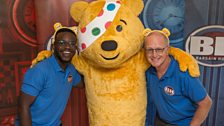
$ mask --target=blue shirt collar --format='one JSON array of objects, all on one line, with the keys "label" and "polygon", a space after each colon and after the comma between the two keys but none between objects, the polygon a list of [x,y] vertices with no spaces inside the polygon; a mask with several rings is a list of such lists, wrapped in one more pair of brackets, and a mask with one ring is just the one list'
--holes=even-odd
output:
[{"label": "blue shirt collar", "polygon": [[173,57],[171,55],[170,58],[171,60],[169,66],[166,72],[162,78],[167,78],[173,75],[175,68],[176,70],[175,65],[175,61]]},{"label": "blue shirt collar", "polygon": [[[64,71],[60,66],[55,56],[54,57],[54,53],[49,59],[56,71]],[[67,68],[71,67],[71,65],[73,64],[69,63],[66,68],[67,71]]]}]

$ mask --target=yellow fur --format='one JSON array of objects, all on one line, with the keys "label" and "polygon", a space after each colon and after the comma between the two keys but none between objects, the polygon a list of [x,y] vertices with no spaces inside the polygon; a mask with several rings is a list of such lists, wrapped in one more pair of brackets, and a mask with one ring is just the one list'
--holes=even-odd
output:
[{"label": "yellow fur", "polygon": [[[143,126],[145,121],[146,107],[146,90],[145,71],[149,66],[144,56],[144,52],[140,51],[143,43],[143,33],[144,27],[137,16],[143,10],[143,2],[140,0],[123,0],[119,11],[115,19],[109,29],[89,47],[81,53],[81,56],[77,56],[73,59],[73,63],[76,67],[85,77],[86,91],[89,115],[90,121],[90,125],[95,126]],[[72,17],[77,21],[82,16],[79,22],[79,28],[81,28],[88,24],[97,14],[102,9],[104,0],[90,2],[88,7],[84,4],[85,11],[78,13],[72,13],[74,10],[75,12],[77,6],[81,6],[79,2],[75,2],[72,6],[71,12]],[[118,48],[113,51],[105,51],[101,49],[101,43],[106,40],[115,40],[118,44]],[[118,54],[120,56],[113,60],[104,60],[101,55],[108,57],[112,57]],[[124,26],[122,32],[116,31],[116,26],[120,25]],[[175,56],[175,52],[180,50],[176,50],[170,53],[178,60],[183,60]],[[127,24],[127,26],[120,22],[120,19],[124,20]],[[184,64],[181,68],[186,71]],[[181,51],[179,55],[183,55]]]},{"label": "yellow fur", "polygon": [[124,63],[118,68],[110,68],[96,67],[91,64],[88,64],[83,57],[75,56],[73,60],[72,59],[73,63],[76,67],[85,77],[86,91],[87,100],[90,124],[92,126],[126,126],[143,126],[145,121],[146,99],[146,91],[144,73],[148,65],[144,57],[144,53],[145,52],[141,51],[128,60]]}]

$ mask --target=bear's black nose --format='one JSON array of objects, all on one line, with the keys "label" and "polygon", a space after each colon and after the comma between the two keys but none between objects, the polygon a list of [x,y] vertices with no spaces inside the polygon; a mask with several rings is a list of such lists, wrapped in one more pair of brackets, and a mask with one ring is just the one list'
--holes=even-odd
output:
[{"label": "bear's black nose", "polygon": [[116,50],[117,46],[117,42],[113,40],[106,40],[108,41],[104,41],[101,45],[101,48],[106,51],[111,51]]}]

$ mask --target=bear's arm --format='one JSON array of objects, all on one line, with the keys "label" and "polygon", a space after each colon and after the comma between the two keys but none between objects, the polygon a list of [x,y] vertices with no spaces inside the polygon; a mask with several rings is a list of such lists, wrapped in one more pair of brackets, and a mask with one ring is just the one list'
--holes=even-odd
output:
[{"label": "bear's arm", "polygon": [[171,47],[169,51],[169,54],[173,56],[177,61],[179,64],[180,70],[184,72],[188,70],[189,74],[193,77],[197,77],[201,74],[200,73],[199,67],[196,60],[189,54],[180,49],[173,47]]},{"label": "bear's arm", "polygon": [[144,48],[143,48],[134,56],[133,60],[134,58],[133,62],[136,64],[141,65],[141,66],[145,72],[150,66],[150,63],[148,63],[147,58],[146,60]]},{"label": "bear's arm", "polygon": [[85,58],[81,57],[83,56],[75,55],[72,60],[72,64],[73,64],[80,74],[84,75],[85,74],[85,70],[86,72],[89,67],[88,63],[85,62],[87,61],[83,59]]}]

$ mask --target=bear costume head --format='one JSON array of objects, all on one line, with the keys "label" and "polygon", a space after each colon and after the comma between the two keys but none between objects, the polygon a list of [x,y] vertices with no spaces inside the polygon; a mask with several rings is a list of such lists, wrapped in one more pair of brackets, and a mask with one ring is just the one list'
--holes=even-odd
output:
[{"label": "bear costume head", "polygon": [[86,58],[92,65],[100,67],[108,68],[112,68],[119,67],[131,57],[137,53],[142,47],[143,38],[142,34],[144,27],[141,22],[138,16],[141,12],[143,8],[143,0],[120,0],[122,1],[110,0],[107,1],[103,0],[97,0],[99,1],[94,1],[90,3],[84,2],[85,1],[76,2],[72,5],[70,11],[72,16],[75,21],[79,22],[79,30],[78,34],[79,42],[79,46],[82,56]]}]

